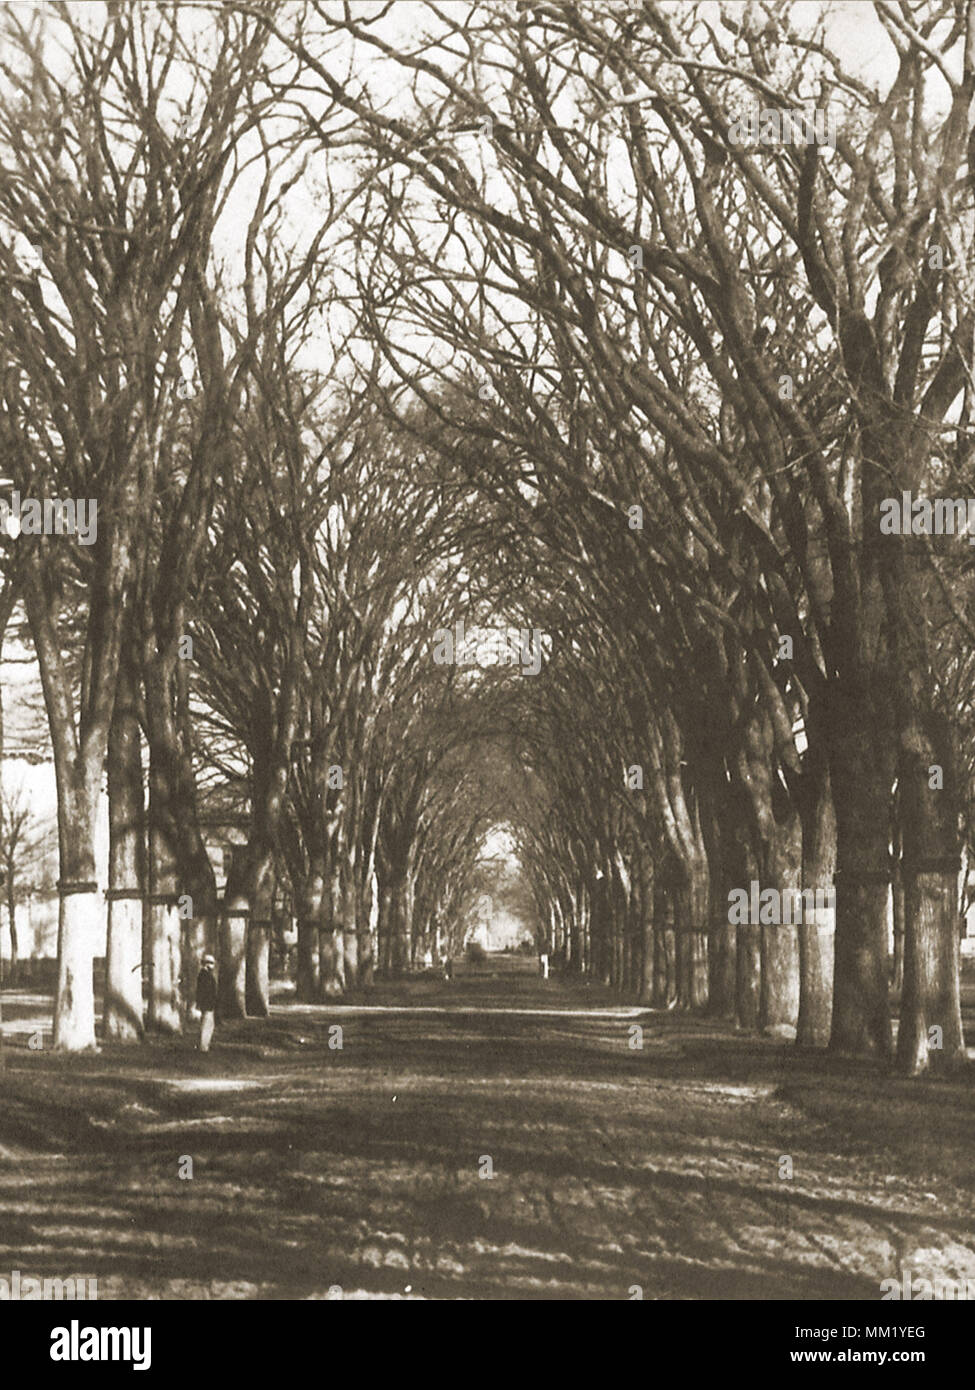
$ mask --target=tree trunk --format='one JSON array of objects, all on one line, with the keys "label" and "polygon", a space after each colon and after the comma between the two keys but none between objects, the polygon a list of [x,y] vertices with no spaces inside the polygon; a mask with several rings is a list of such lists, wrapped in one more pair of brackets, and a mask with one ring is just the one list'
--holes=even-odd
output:
[{"label": "tree trunk", "polygon": [[917,1075],[927,1071],[946,1071],[967,1063],[961,1022],[958,985],[959,957],[957,914],[957,879],[941,871],[909,873],[906,888],[907,913],[910,926],[906,937],[904,983],[897,1043],[897,1070],[908,1076]]},{"label": "tree trunk", "polygon": [[706,1009],[708,1005],[708,976],[707,931],[709,924],[709,877],[706,855],[697,860],[688,860],[681,864],[675,887],[674,900],[678,979],[678,1008],[692,1010]]},{"label": "tree trunk", "polygon": [[95,876],[95,829],[100,787],[100,769],[82,767],[69,770],[69,786],[60,774],[58,805],[60,854],[58,950],[58,981],[54,1020],[54,1048],[68,1052],[96,1048],[93,978],[94,944],[106,929],[106,911]]},{"label": "tree trunk", "polygon": [[590,935],[591,953],[590,974],[600,985],[609,985],[611,981],[611,963],[608,936],[608,891],[607,880],[604,874],[598,873],[590,887]]},{"label": "tree trunk", "polygon": [[55,739],[55,765],[58,787],[59,866],[58,982],[54,1018],[54,1045],[57,1050],[76,1051],[96,1048],[93,976],[94,943],[106,932],[106,909],[95,876],[95,838],[103,759],[94,751],[98,741],[92,738],[89,750],[66,754],[66,738]]},{"label": "tree trunk", "polygon": [[76,1051],[96,1048],[93,981],[93,943],[105,927],[104,907],[98,895],[96,880],[79,880],[62,881],[59,896],[58,963],[58,982],[54,1021],[54,1046],[56,1050]]},{"label": "tree trunk", "polygon": [[298,904],[298,959],[296,985],[296,997],[298,1002],[310,1003],[319,1001],[321,996],[318,941],[324,884],[324,867],[317,860],[309,869]]},{"label": "tree trunk", "polygon": [[[180,986],[182,979],[184,991],[190,984],[183,976],[182,959],[182,927],[175,892],[151,892],[149,898],[150,968],[147,1027],[152,1032],[175,1034],[182,1032],[184,1018]],[[150,865],[156,860],[150,831]],[[151,869],[151,878],[158,883],[163,875]]]},{"label": "tree trunk", "polygon": [[[960,1007],[959,968],[958,877],[960,873],[958,755],[948,720],[931,710],[908,731],[900,766],[900,800],[903,830],[905,907],[904,980],[897,1045],[897,1070],[907,1075],[949,1070],[966,1062]],[[928,769],[937,764],[941,778],[932,778]]]},{"label": "tree trunk", "polygon": [[177,905],[180,893],[178,871],[176,790],[178,754],[174,729],[169,668],[161,665],[148,668],[144,683],[150,740],[149,803],[149,891],[147,920],[149,976],[147,1026],[153,1032],[174,1034],[182,1031],[189,1010],[191,982],[183,972],[182,923]]},{"label": "tree trunk", "polygon": [[[749,1032],[758,1031],[760,1022],[762,965],[761,956],[761,926],[749,920],[733,927],[736,933],[736,995],[735,1016],[738,1029]],[[738,847],[743,880],[741,885],[750,896],[750,884],[758,880],[758,865],[751,850],[740,840]]]},{"label": "tree trunk", "polygon": [[108,929],[104,1010],[104,1038],[122,1042],[136,1041],[143,1036],[143,909],[146,884],[145,810],[140,730],[136,702],[136,679],[130,661],[122,659],[108,749],[108,779],[110,839],[109,858]]},{"label": "tree trunk", "polygon": [[325,998],[337,998],[345,991],[344,962],[342,952],[343,934],[335,931],[331,923],[320,925],[319,941],[320,997]]},{"label": "tree trunk", "polygon": [[653,1004],[654,930],[653,899],[654,893],[655,871],[653,862],[647,855],[641,855],[641,889],[639,897],[640,917],[639,928],[640,932],[638,952],[639,964],[639,974],[637,983],[639,1003]]},{"label": "tree trunk", "polygon": [[268,1017],[270,1010],[270,976],[269,965],[272,924],[273,889],[270,876],[265,874],[254,894],[252,904],[252,915],[248,922],[246,952],[245,997],[246,1013],[252,1017]]},{"label": "tree trunk", "polygon": [[885,726],[860,688],[833,698],[829,723],[831,740],[830,774],[833,791],[837,833],[835,967],[830,1049],[836,1052],[889,1058],[891,1054],[891,1029],[888,998],[887,908],[890,876],[888,843],[892,779],[891,754],[882,737]]},{"label": "tree trunk", "polygon": [[375,940],[373,919],[376,896],[375,872],[371,869],[358,884],[355,918],[357,938],[357,983],[361,988],[368,989],[372,987],[374,980],[375,954]]},{"label": "tree trunk", "polygon": [[[720,865],[711,868],[711,880],[709,896],[710,925],[708,957],[709,963],[709,994],[710,1012],[717,1018],[734,1019],[736,1010],[736,964],[737,942],[736,927],[729,922],[729,911],[727,879]],[[716,847],[714,853],[716,857],[720,854],[720,847]]]},{"label": "tree trunk", "polygon": [[341,928],[342,938],[341,945],[343,961],[344,989],[354,988],[358,982],[358,941],[356,917],[356,899],[354,865],[344,858],[339,871],[339,916],[336,925],[337,930]]},{"label": "tree trunk", "polygon": [[8,927],[10,942],[10,965],[9,984],[15,988],[19,982],[18,957],[19,953],[18,938],[16,923],[16,905],[13,875],[8,870],[7,885],[7,899]]},{"label": "tree trunk", "polygon": [[568,943],[568,973],[577,976],[581,974],[583,969],[584,939],[584,928],[582,915],[583,907],[584,890],[581,883],[577,883],[573,901],[573,909],[571,914]]},{"label": "tree trunk", "polygon": [[[65,665],[58,623],[59,598],[40,562],[41,548],[27,553],[22,571],[25,604],[40,671],[54,757],[58,797],[59,867],[58,989],[54,1019],[54,1046],[61,1051],[95,1048],[93,969],[94,943],[107,935],[106,906],[97,894],[95,845],[97,816],[117,682],[124,606],[123,597],[131,560],[126,529],[120,518],[131,514],[133,498],[121,488],[110,499],[110,513],[117,513],[99,540],[89,583],[89,634],[82,663],[81,700],[76,710],[74,682]],[[133,468],[128,484],[135,487]]]},{"label": "tree trunk", "polygon": [[670,1009],[677,1003],[677,968],[673,897],[661,884],[654,896],[655,927],[654,990],[654,1007]]},{"label": "tree trunk", "polygon": [[323,897],[322,912],[319,930],[319,951],[321,994],[322,998],[335,998],[344,993],[346,985],[344,947],[345,932],[343,876],[341,863],[334,863],[329,873],[326,891]]},{"label": "tree trunk", "polygon": [[222,1020],[240,1019],[246,1016],[247,939],[251,908],[250,895],[247,889],[248,870],[237,865],[244,857],[244,852],[238,848],[234,853],[219,919],[218,1008]]},{"label": "tree trunk", "polygon": [[762,1032],[779,1035],[788,1030],[790,1036],[797,1023],[799,1008],[799,943],[797,926],[784,923],[778,924],[764,924],[760,926],[760,982],[759,1027]]},{"label": "tree trunk", "polygon": [[390,954],[390,973],[395,978],[399,978],[406,973],[409,957],[410,925],[407,904],[407,885],[404,876],[396,880],[391,889]]},{"label": "tree trunk", "polygon": [[[824,1047],[828,1045],[831,1027],[835,929],[835,909],[827,905],[809,914],[804,910],[799,928],[800,988],[796,1043],[801,1046]],[[836,859],[836,829],[828,767],[810,783],[809,804],[803,808],[802,887],[823,894],[824,904],[831,904],[835,897],[834,879]]]},{"label": "tree trunk", "polygon": [[759,1026],[761,1031],[779,1036],[787,1033],[791,1037],[797,1024],[800,1002],[800,961],[798,927],[794,922],[785,922],[785,916],[799,916],[794,895],[790,900],[790,910],[786,913],[786,891],[796,892],[801,885],[801,846],[798,817],[791,814],[785,822],[777,818],[768,856],[769,884],[780,892],[781,922],[760,925],[761,982],[760,987]]},{"label": "tree trunk", "polygon": [[892,905],[893,951],[891,966],[891,989],[898,997],[902,994],[904,986],[905,960],[905,926],[906,916],[905,889],[902,862],[898,854],[892,865]]}]

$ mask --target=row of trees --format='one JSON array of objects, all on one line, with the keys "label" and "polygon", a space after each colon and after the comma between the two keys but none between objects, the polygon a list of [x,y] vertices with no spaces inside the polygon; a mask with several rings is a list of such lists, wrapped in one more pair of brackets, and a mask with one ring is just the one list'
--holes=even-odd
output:
[{"label": "row of trees", "polygon": [[[6,171],[0,182],[4,458],[10,482],[23,496],[89,498],[97,508],[97,538],[84,548],[62,536],[4,537],[4,601],[23,605],[40,670],[58,788],[60,907],[55,1045],[69,1050],[94,1044],[93,950],[107,931],[106,1036],[123,1039],[184,1024],[188,975],[203,949],[218,941],[224,1014],[266,1011],[270,905],[277,880],[299,917],[299,995],[313,999],[371,979],[377,938],[384,965],[403,969],[409,958],[416,847],[430,770],[445,752],[432,744],[433,714],[449,693],[439,669],[416,658],[450,592],[450,563],[432,545],[455,501],[410,442],[393,440],[377,411],[376,365],[337,283],[331,258],[348,244],[346,166],[306,175],[310,149],[288,106],[301,66],[269,54],[266,25],[247,15],[121,5],[102,11],[7,17],[7,96],[0,117]],[[244,833],[219,902],[207,842],[206,808],[215,795]],[[111,822],[107,904],[96,884],[97,815],[107,789]],[[294,208],[312,189],[318,200],[311,225]],[[323,107],[314,125],[319,140],[333,114]]]},{"label": "row of trees", "polygon": [[[970,837],[970,572],[962,543],[882,534],[884,498],[970,490],[973,406],[975,8],[969,0],[864,9],[890,69],[871,86],[814,8],[756,3],[737,16],[705,6],[483,3],[463,13],[423,7],[422,35],[397,32],[395,15],[316,3],[153,9],[116,4],[103,17],[9,20],[11,91],[0,116],[5,459],[21,492],[98,498],[98,542],[87,549],[27,536],[5,550],[6,580],[23,598],[44,684],[61,805],[61,921],[56,1041],[66,1048],[93,1042],[94,817],[106,762],[112,826],[107,1032],[136,1037],[144,1019],[137,964],[146,955],[149,1024],[178,1029],[182,964],[218,936],[225,1011],[266,1011],[269,904],[283,887],[299,922],[298,996],[318,999],[407,968],[471,902],[486,831],[510,824],[531,886],[539,939],[574,968],[656,1004],[695,1008],[853,1053],[891,1056],[890,975],[902,989],[896,1060],[910,1074],[964,1058],[959,998],[959,890]],[[541,633],[542,668],[471,670],[431,658],[439,633],[459,619]],[[763,888],[836,890],[836,916],[793,926],[729,921],[729,893],[758,880]],[[742,144],[736,132],[754,109],[827,108],[839,132],[835,146]],[[245,836],[218,902],[201,811],[211,786],[234,799]],[[65,71],[46,61],[57,26]]]},{"label": "row of trees", "polygon": [[[664,973],[672,914],[676,998],[765,1026],[798,1025],[800,1039],[856,1052],[890,1054],[888,905],[892,882],[904,944],[898,1063],[909,1073],[963,1058],[958,982],[960,855],[971,790],[961,746],[969,693],[958,685],[967,641],[968,569],[962,549],[882,533],[884,497],[970,491],[972,432],[972,99],[975,86],[975,7],[966,3],[871,8],[862,21],[889,56],[884,80],[871,86],[814,9],[753,4],[739,17],[696,6],[483,5],[461,17],[431,7],[423,40],[405,49],[372,21],[312,5],[320,36],[343,36],[402,75],[400,106],[376,108],[365,85],[343,88],[308,36],[275,25],[276,36],[357,119],[384,197],[361,226],[358,278],[377,306],[371,326],[394,376],[435,405],[441,454],[458,459],[543,582],[531,594],[536,616],[557,591],[565,622],[548,627],[560,656],[539,692],[542,737],[533,764],[557,799],[558,829],[533,828],[533,870],[591,952],[593,969],[630,984],[653,956]],[[836,923],[767,930],[728,923],[728,889],[757,879],[766,887],[836,888]],[[735,129],[756,104],[773,112],[826,107],[839,132],[835,147],[741,144]],[[647,886],[654,868],[664,890],[651,950],[628,949],[626,924],[635,915],[650,932]],[[626,803],[619,783],[629,766],[642,765],[645,795]],[[570,742],[579,709],[600,724],[599,741]],[[415,333],[450,350],[419,359]]]}]

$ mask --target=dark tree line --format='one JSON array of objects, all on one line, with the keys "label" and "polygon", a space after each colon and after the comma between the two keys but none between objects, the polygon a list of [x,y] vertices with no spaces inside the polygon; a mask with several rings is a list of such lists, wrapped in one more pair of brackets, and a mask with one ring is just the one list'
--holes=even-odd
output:
[{"label": "dark tree line", "polygon": [[[660,1007],[695,1008],[840,1051],[892,1057],[891,983],[901,992],[896,1064],[910,1074],[962,1061],[958,938],[970,839],[971,571],[962,539],[884,534],[881,503],[904,494],[960,497],[972,488],[975,7],[967,0],[865,8],[864,23],[890,60],[885,90],[864,84],[816,7],[750,4],[738,19],[703,6],[483,2],[464,9],[418,6],[416,40],[392,34],[383,11],[316,3],[230,4],[212,12],[118,4],[103,21],[52,8],[25,25],[10,17],[0,194],[5,455],[18,488],[98,498],[98,543],[87,549],[26,536],[4,549],[8,584],[24,604],[42,673],[62,810],[58,1044],[93,1042],[94,820],[106,756],[112,827],[107,1030],[123,1038],[142,1029],[141,952],[150,1027],[182,1027],[181,975],[206,943],[219,942],[222,1006],[228,1014],[267,1012],[272,905],[284,897],[298,922],[298,997],[325,998],[404,970],[451,935],[483,883],[477,862],[491,826],[512,826],[531,888],[536,939],[565,965]],[[540,670],[437,664],[434,644],[457,620],[542,633]],[[732,920],[729,895],[751,885],[835,893],[835,908],[791,923]],[[835,146],[740,140],[741,120],[753,110],[822,109],[836,126]],[[209,785],[234,799],[244,838],[218,899],[199,809]],[[70,59],[58,77],[44,62],[55,31]]]}]

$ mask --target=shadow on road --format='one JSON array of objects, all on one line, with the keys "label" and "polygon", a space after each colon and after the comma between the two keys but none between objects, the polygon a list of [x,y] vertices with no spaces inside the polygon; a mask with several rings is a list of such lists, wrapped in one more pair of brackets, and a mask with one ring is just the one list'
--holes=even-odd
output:
[{"label": "shadow on road", "polygon": [[[0,1086],[0,1264],[36,1275],[95,1275],[103,1297],[342,1297],[537,1298],[684,1298],[880,1298],[880,1281],[904,1269],[975,1278],[970,1157],[975,1130],[975,1099],[967,1082],[902,1082],[864,1064],[804,1052],[778,1041],[741,1037],[714,1021],[645,1012],[636,1017],[604,990],[536,977],[531,962],[493,960],[444,982],[431,978],[378,986],[370,996],[384,1011],[276,1007],[273,1018],[224,1026],[209,1057],[193,1052],[193,1039],[160,1039],[77,1057],[8,1045]],[[42,1016],[37,997],[3,999],[16,1028]]]}]

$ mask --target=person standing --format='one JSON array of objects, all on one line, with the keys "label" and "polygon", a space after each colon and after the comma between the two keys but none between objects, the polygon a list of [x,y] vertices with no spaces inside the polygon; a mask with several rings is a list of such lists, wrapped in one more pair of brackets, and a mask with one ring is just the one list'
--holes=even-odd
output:
[{"label": "person standing", "polygon": [[209,1052],[215,1028],[215,1015],[217,999],[217,987],[214,973],[215,959],[212,955],[208,954],[203,957],[202,966],[197,979],[196,994],[196,1006],[200,1011],[201,1015],[200,1052]]}]

